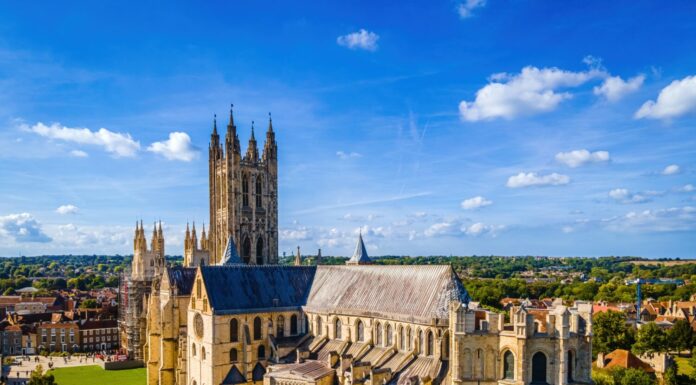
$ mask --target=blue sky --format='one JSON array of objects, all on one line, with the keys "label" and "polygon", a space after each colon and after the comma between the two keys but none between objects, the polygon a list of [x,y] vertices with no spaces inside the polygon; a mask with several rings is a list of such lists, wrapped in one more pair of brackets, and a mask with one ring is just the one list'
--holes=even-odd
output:
[{"label": "blue sky", "polygon": [[279,147],[281,252],[301,246],[305,253],[349,255],[361,228],[372,255],[516,255],[696,257],[696,43],[695,4],[685,1],[580,2],[467,0],[458,1],[317,3],[183,2],[158,3],[92,2],[2,4],[0,18],[0,254],[8,256],[54,253],[131,253],[134,221],[164,221],[168,254],[181,254],[186,221],[207,222],[207,146],[214,112],[225,125],[229,103],[235,103],[235,117],[244,149],[253,119],[259,132],[265,131],[268,111],[272,111]]}]

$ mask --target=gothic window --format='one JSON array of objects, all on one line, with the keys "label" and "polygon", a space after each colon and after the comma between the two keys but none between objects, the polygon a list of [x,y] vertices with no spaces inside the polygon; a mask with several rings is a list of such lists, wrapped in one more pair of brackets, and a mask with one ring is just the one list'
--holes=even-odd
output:
[{"label": "gothic window", "polygon": [[401,327],[400,328],[400,334],[399,349],[401,350],[405,350],[405,338],[406,340],[405,333],[405,328]]},{"label": "gothic window", "polygon": [[248,176],[243,174],[242,179],[242,201],[243,207],[249,207],[249,183]]},{"label": "gothic window", "polygon": [[233,363],[237,361],[238,359],[238,353],[236,348],[232,348],[229,353],[230,361],[231,362]]},{"label": "gothic window", "polygon": [[433,355],[433,345],[434,347],[433,335],[432,331],[428,331],[427,336],[427,342],[426,355],[430,356]]},{"label": "gothic window", "polygon": [[251,254],[251,243],[250,238],[246,237],[243,242],[242,253],[242,258],[244,263],[247,264],[250,262]]},{"label": "gothic window", "polygon": [[263,264],[263,238],[259,237],[256,244],[256,264],[261,265]]},{"label": "gothic window", "polygon": [[424,352],[424,343],[423,332],[421,329],[418,334],[418,353],[421,354]]},{"label": "gothic window", "polygon": [[255,193],[256,193],[255,197],[256,201],[256,208],[262,208],[262,185],[261,176],[258,176],[256,179]]},{"label": "gothic window", "polygon": [[363,323],[359,320],[357,322],[357,341],[361,342],[364,341],[364,327]]},{"label": "gothic window", "polygon": [[298,332],[297,315],[293,314],[291,317],[290,322],[290,334],[292,335],[296,335]]},{"label": "gothic window", "polygon": [[341,339],[342,337],[341,333],[342,325],[341,320],[337,318],[335,321],[334,328],[335,329],[334,331],[335,339]]},{"label": "gothic window", "polygon": [[205,347],[202,347],[201,354],[201,359],[204,360],[206,359],[206,352]]},{"label": "gothic window", "polygon": [[265,346],[263,345],[259,345],[257,352],[258,359],[260,360],[265,359]]},{"label": "gothic window", "polygon": [[448,359],[449,357],[450,343],[450,339],[449,334],[447,331],[444,335],[442,345],[442,350],[441,354],[443,358]]},{"label": "gothic window", "polygon": [[230,342],[238,342],[239,336],[239,327],[237,319],[232,319],[230,322]]},{"label": "gothic window", "polygon": [[193,342],[191,350],[192,352],[192,356],[194,356],[195,357],[197,353],[196,352],[196,344],[194,343]]},{"label": "gothic window", "polygon": [[319,315],[319,317],[317,317],[317,329],[315,335],[319,336],[323,334],[322,325],[322,319]]},{"label": "gothic window", "polygon": [[412,341],[411,330],[409,326],[406,331],[406,350],[410,351],[412,348]]},{"label": "gothic window", "polygon": [[202,295],[202,288],[201,281],[199,278],[196,283],[196,295],[199,299]]},{"label": "gothic window", "polygon": [[261,327],[261,321],[260,317],[256,317],[254,320],[253,327],[253,332],[254,340],[259,340],[262,338]]},{"label": "gothic window", "polygon": [[154,265],[154,260],[150,260],[150,266],[153,267]]},{"label": "gothic window", "polygon": [[376,346],[382,346],[382,328],[380,324],[378,323],[377,322],[375,329],[375,335],[376,333],[375,342]]},{"label": "gothic window", "polygon": [[510,352],[509,350],[505,352],[504,357],[503,363],[504,367],[504,377],[502,378],[506,379],[513,380],[515,376],[514,377],[515,365],[515,360],[514,356],[511,351]]},{"label": "gothic window", "polygon": [[386,334],[386,345],[387,347],[391,347],[393,343],[393,330],[391,325],[389,324],[387,325]]},{"label": "gothic window", "polygon": [[277,331],[276,336],[278,337],[282,337],[284,336],[284,332],[285,324],[284,317],[281,315],[280,315],[277,320]]}]

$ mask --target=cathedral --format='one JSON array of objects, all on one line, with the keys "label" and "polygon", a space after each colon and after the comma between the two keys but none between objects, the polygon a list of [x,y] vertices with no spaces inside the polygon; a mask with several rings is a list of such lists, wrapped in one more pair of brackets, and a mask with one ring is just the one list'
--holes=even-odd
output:
[{"label": "cathedral", "polygon": [[242,155],[231,111],[225,139],[222,144],[214,121],[209,150],[210,219],[208,233],[202,228],[200,241],[195,226],[186,230],[183,266],[167,266],[164,262],[164,236],[157,225],[148,251],[142,223],[136,225],[134,264],[122,283],[122,343],[131,357],[145,362],[148,385],[340,385],[427,384],[465,385],[590,384],[591,362],[592,307],[590,303],[557,301],[543,310],[524,303],[503,314],[481,308],[473,300],[450,265],[424,265],[390,266],[372,264],[361,234],[351,258],[343,265],[323,265],[319,255],[311,266],[303,264],[298,252],[294,265],[278,265],[277,166],[277,146],[270,116],[262,155],[258,153],[253,127],[246,153]]}]

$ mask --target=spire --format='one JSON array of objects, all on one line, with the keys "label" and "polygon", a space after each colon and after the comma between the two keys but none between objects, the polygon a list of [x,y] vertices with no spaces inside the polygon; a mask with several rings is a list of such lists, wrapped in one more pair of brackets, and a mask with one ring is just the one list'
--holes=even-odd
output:
[{"label": "spire", "polygon": [[269,122],[268,131],[269,133],[273,133],[272,121],[271,112],[268,113],[269,117]]},{"label": "spire", "polygon": [[234,124],[233,111],[233,104],[230,104],[230,113],[228,127],[228,133],[232,128],[236,128]]},{"label": "spire", "polygon": [[367,253],[365,245],[360,230],[358,241],[356,245],[356,248],[354,252],[352,257],[345,263],[348,265],[360,265],[371,264],[371,261]]},{"label": "spire", "polygon": [[251,132],[250,142],[253,141],[255,142],[256,140],[255,141],[254,128],[254,121],[252,121]]},{"label": "spire", "polygon": [[187,221],[186,230],[186,239],[189,239],[190,237],[190,233],[189,224]]},{"label": "spire", "polygon": [[294,265],[297,266],[301,266],[301,259],[300,246],[297,246],[297,253],[294,260]]},{"label": "spire", "polygon": [[252,121],[251,134],[249,141],[249,142],[245,159],[252,162],[257,162],[258,160],[258,150],[254,132],[254,121]]},{"label": "spire", "polygon": [[217,130],[216,118],[216,114],[214,114],[213,131],[212,135],[215,136],[217,136],[218,135]]},{"label": "spire", "polygon": [[277,147],[275,139],[275,135],[272,124],[272,119],[270,111],[269,114],[269,123],[263,150],[263,161],[274,161],[277,157]]},{"label": "spire", "polygon": [[[163,238],[162,225],[162,223],[160,219],[158,226],[158,236],[159,238]],[[194,226],[194,230],[195,232],[195,228]]]},{"label": "spire", "polygon": [[239,265],[243,264],[243,263],[237,251],[236,245],[233,240],[232,234],[228,234],[228,240],[221,259],[220,265]]}]

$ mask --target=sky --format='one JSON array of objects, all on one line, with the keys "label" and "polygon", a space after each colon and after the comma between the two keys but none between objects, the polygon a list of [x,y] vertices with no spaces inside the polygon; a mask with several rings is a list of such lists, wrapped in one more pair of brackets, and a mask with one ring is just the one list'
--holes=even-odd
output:
[{"label": "sky", "polygon": [[167,254],[182,255],[185,224],[194,221],[199,228],[208,220],[208,146],[214,113],[223,127],[232,102],[244,152],[254,120],[258,137],[263,137],[271,111],[279,149],[279,251],[290,253],[299,245],[304,254],[351,255],[360,231],[371,255],[500,255],[696,257],[696,13],[696,4],[689,1],[444,1],[267,2],[13,2],[0,5],[0,255],[85,254],[130,254],[135,221],[163,221]]}]

